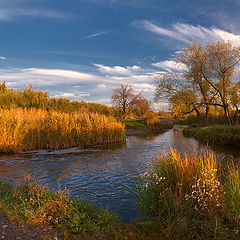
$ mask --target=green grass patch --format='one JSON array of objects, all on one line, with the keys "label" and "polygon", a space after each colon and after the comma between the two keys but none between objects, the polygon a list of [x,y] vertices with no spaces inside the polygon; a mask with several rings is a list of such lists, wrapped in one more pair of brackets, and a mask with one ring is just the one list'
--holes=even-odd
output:
[{"label": "green grass patch", "polygon": [[209,126],[203,127],[195,126],[191,126],[187,128],[184,129],[183,133],[185,136],[194,137],[201,140],[206,140],[211,142],[212,143],[221,145],[225,145],[240,146],[240,127],[238,126],[218,125],[211,125]]},{"label": "green grass patch", "polygon": [[142,120],[135,120],[137,119],[131,120],[125,120],[124,119],[123,124],[125,124],[126,129],[137,129],[142,130],[140,129],[150,132],[160,132],[173,127],[174,126],[174,122],[173,119],[167,118],[162,119],[156,118],[148,118],[150,119]]},{"label": "green grass patch", "polygon": [[130,119],[129,120],[125,120],[121,122],[124,124],[125,124],[125,128],[132,128],[139,129],[150,130],[149,126],[142,120]]}]

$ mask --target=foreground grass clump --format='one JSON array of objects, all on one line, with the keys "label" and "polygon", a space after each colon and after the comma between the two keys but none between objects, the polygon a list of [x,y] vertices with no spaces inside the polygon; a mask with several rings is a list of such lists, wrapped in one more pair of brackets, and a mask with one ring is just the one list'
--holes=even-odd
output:
[{"label": "foreground grass clump", "polygon": [[121,142],[125,141],[124,126],[114,118],[92,113],[64,113],[52,111],[51,113],[43,110],[31,109],[25,109],[17,108],[19,109],[4,110],[0,110],[0,152],[19,152],[28,150],[43,149],[51,149],[49,150],[96,145],[104,145],[116,142]]},{"label": "foreground grass clump", "polygon": [[201,140],[207,140],[214,144],[227,145],[240,146],[240,127],[238,126],[218,125],[212,125],[204,127],[195,126],[191,126],[187,128],[185,128],[183,132],[185,136],[189,136],[194,137]]},{"label": "foreground grass clump", "polygon": [[159,223],[159,231],[161,231],[171,239],[240,239],[239,230],[240,226],[239,222],[240,206],[240,185],[239,172],[237,168],[232,166],[227,169],[222,169],[214,154],[208,151],[202,154],[192,153],[188,153],[183,156],[175,150],[171,150],[168,155],[162,155],[158,157],[157,161],[152,163],[148,170],[141,176],[140,181],[137,187],[137,192],[139,199],[139,204],[143,214],[150,223]]},{"label": "foreground grass clump", "polygon": [[109,224],[117,221],[117,217],[104,210],[98,209],[85,202],[84,202],[79,199],[74,200],[70,198],[68,192],[65,190],[60,190],[56,192],[50,192],[47,188],[33,182],[29,182],[19,187],[12,187],[4,183],[0,183],[0,211],[3,211],[9,219],[14,220],[23,224],[36,225],[49,225],[58,229],[65,234],[66,238],[70,236],[73,237],[78,234],[88,232],[95,232],[104,229]]}]

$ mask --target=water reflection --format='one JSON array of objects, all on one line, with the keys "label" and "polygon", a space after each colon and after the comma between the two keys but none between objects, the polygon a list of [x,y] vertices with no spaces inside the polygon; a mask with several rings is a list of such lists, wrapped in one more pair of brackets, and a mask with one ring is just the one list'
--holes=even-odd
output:
[{"label": "water reflection", "polygon": [[50,152],[46,151],[33,152],[28,154],[0,155],[0,178],[11,182],[15,182],[23,179],[23,175],[30,174],[33,178],[37,178],[41,183],[46,184],[51,188],[56,189],[60,180],[62,186],[67,186],[73,196],[79,195],[84,199],[117,212],[123,221],[127,221],[140,216],[139,210],[135,204],[136,199],[134,193],[126,186],[130,186],[134,181],[133,176],[137,176],[146,170],[146,163],[155,159],[156,153],[169,151],[170,146],[177,149],[182,152],[186,152],[189,148],[194,146],[197,150],[205,146],[190,138],[185,138],[181,131],[181,127],[178,126],[173,129],[159,135],[143,136],[128,136],[125,145],[116,145],[110,148],[92,149],[74,149]]}]

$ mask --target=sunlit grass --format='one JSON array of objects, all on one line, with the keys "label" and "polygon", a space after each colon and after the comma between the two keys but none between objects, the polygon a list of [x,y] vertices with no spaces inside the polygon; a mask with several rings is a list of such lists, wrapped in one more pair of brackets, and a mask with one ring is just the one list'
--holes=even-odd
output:
[{"label": "sunlit grass", "polygon": [[169,118],[162,118],[160,119],[156,117],[151,118],[147,119],[146,118],[146,123],[152,131],[161,131],[163,130],[172,128],[174,126],[174,122],[173,119]]},{"label": "sunlit grass", "polygon": [[112,143],[125,141],[124,126],[114,118],[92,113],[63,113],[54,111],[48,112],[43,110],[29,109],[25,109],[17,108],[19,109],[4,110],[0,110],[0,152],[17,152],[38,149],[51,149],[49,150],[96,145],[104,145]]},{"label": "sunlit grass", "polygon": [[[195,151],[189,152],[184,155],[172,149],[168,154],[163,154],[158,156],[156,161],[152,162],[145,173],[141,175],[136,191],[138,197],[138,201],[144,217],[151,223],[159,223],[163,232],[167,232],[170,238],[175,237],[179,239],[238,239],[238,235],[240,214],[240,184],[239,173],[236,167],[232,166],[227,169],[222,169],[213,152],[207,151],[200,153],[196,153]],[[232,238],[228,236],[232,234]]]}]

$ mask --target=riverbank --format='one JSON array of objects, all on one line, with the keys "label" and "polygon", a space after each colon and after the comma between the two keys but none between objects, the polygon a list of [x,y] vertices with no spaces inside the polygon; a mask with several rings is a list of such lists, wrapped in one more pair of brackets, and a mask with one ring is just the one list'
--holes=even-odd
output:
[{"label": "riverbank", "polygon": [[240,127],[238,126],[218,125],[212,125],[203,127],[191,125],[190,126],[184,129],[183,132],[184,135],[189,137],[193,137],[200,140],[207,141],[208,141],[213,144],[223,145],[240,146]]},{"label": "riverbank", "polygon": [[69,239],[78,240],[111,240],[115,239],[124,240],[143,240],[164,239],[162,233],[158,231],[158,225],[146,222],[134,222],[127,224],[120,222],[115,214],[111,214],[107,210],[99,209],[85,202],[80,199],[74,200],[69,197],[66,190],[60,190],[56,192],[50,192],[47,188],[35,183],[28,182],[21,186],[13,186],[0,182],[0,235],[1,239],[14,240],[30,240],[34,239],[65,240]]},{"label": "riverbank", "polygon": [[[33,182],[28,182],[24,185],[15,187],[0,183],[0,210],[11,220],[21,224],[20,230],[33,229],[53,229],[53,234],[59,233],[59,240],[63,235],[65,239],[83,239],[90,240],[94,239],[109,240],[139,240],[200,239],[239,240],[240,228],[239,216],[240,212],[240,182],[238,169],[234,166],[229,164],[226,169],[223,169],[213,153],[207,152],[201,155],[192,151],[183,156],[177,150],[171,150],[168,154],[158,155],[157,160],[150,165],[145,173],[137,178],[133,189],[145,220],[132,222],[128,224],[119,221],[117,217],[105,210],[98,209],[79,199],[71,199],[66,189],[50,192],[47,188]],[[8,222],[11,228],[12,223]]]},{"label": "riverbank", "polygon": [[[46,236],[50,234],[50,238],[46,239],[67,239],[82,239],[88,233],[93,233],[104,232],[109,225],[118,221],[117,217],[113,214],[110,214],[107,210],[99,209],[79,199],[71,199],[67,191],[65,189],[52,192],[48,189],[34,182],[27,182],[23,185],[14,187],[0,182],[0,212],[3,212],[0,216],[6,223],[1,227],[6,229],[1,234],[5,237],[12,234],[12,231],[6,232],[10,229],[14,229],[15,233],[21,232],[22,236],[31,235],[34,228],[36,233],[46,232],[42,235]],[[32,240],[36,238],[28,238]]]},{"label": "riverbank", "polygon": [[125,124],[125,131],[126,135],[136,135],[140,134],[159,133],[165,131],[165,130],[173,128],[174,124],[174,120],[169,118],[157,119],[158,118],[154,118],[143,121],[145,120],[140,120],[132,119],[123,121],[123,124]]}]

